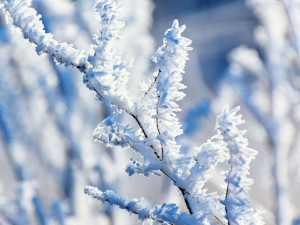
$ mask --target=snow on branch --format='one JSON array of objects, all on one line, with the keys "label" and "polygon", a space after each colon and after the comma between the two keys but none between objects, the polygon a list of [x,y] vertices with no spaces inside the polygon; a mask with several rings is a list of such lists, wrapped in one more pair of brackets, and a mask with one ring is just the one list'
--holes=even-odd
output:
[{"label": "snow on branch", "polygon": [[127,85],[129,77],[129,73],[127,70],[126,66],[122,61],[122,57],[116,53],[116,41],[118,38],[118,34],[120,30],[125,24],[119,20],[122,14],[122,11],[116,2],[112,0],[101,0],[95,7],[96,12],[98,12],[98,15],[101,26],[94,38],[95,42],[94,53],[88,57],[89,62],[93,65],[84,76],[83,80],[86,84],[88,88],[97,92],[99,98],[109,106],[111,105],[115,105],[119,108],[124,109],[129,112],[132,111],[132,104],[128,96]]},{"label": "snow on branch", "polygon": [[191,195],[195,196],[196,201],[197,199],[197,204],[193,206],[195,212],[203,222],[208,219],[213,224],[219,224],[221,219],[219,219],[223,217],[223,208],[221,204],[219,204],[218,199],[221,197],[215,193],[208,193],[204,186],[211,176],[209,172],[213,169],[215,169],[217,165],[229,157],[228,156],[224,143],[219,136],[215,136],[199,147],[194,149],[197,154],[194,160],[194,165],[189,170],[190,174],[188,176],[185,180],[189,185],[189,189],[192,190]]},{"label": "snow on branch", "polygon": [[178,213],[178,207],[174,204],[164,204],[160,206],[156,206],[152,209],[147,207],[142,206],[141,201],[136,199],[130,201],[117,195],[111,190],[103,192],[94,187],[87,186],[84,190],[85,194],[87,194],[94,198],[103,202],[107,202],[112,205],[118,205],[121,209],[125,209],[131,213],[139,215],[139,219],[144,220],[149,219],[157,221],[166,224],[189,225],[197,224],[194,217],[186,213]]},{"label": "snow on branch", "polygon": [[52,33],[46,33],[44,26],[41,20],[41,15],[37,14],[36,10],[30,7],[31,0],[1,0],[0,2],[2,7],[7,11],[7,19],[9,16],[12,20],[12,23],[17,27],[21,29],[25,39],[27,39],[32,43],[36,44],[36,52],[39,54],[46,53],[53,56],[57,62],[63,64],[67,66],[71,65],[77,68],[81,71],[86,71],[89,66],[87,59],[87,55],[82,51],[75,49],[72,45],[65,43],[60,43],[54,39]]},{"label": "snow on branch", "polygon": [[[181,83],[185,65],[188,58],[188,51],[193,50],[189,45],[191,44],[191,40],[181,36],[186,27],[184,26],[179,26],[178,20],[174,20],[172,28],[167,30],[164,36],[164,45],[159,48],[153,58],[153,60],[157,65],[159,69],[159,73],[157,76],[157,95],[158,100],[156,105],[157,113],[156,117],[157,129],[160,135],[161,144],[169,148],[176,148],[175,139],[178,135],[182,134],[181,126],[175,112],[181,111],[176,102],[182,99],[186,95],[180,90],[186,87]],[[169,155],[172,153],[165,152]]]},{"label": "snow on branch", "polygon": [[103,143],[105,143],[107,147],[115,146],[119,146],[123,148],[131,147],[136,151],[143,157],[144,161],[143,163],[132,160],[125,171],[130,175],[133,175],[134,173],[143,174],[148,177],[151,172],[158,174],[155,172],[161,168],[160,163],[157,157],[153,153],[153,151],[147,141],[142,135],[140,131],[134,132],[130,125],[123,126],[119,123],[120,117],[119,113],[115,112],[99,124],[93,133],[94,140]]},{"label": "snow on branch", "polygon": [[115,112],[99,124],[95,130],[94,129],[93,136],[95,141],[98,141],[107,145],[107,147],[111,147],[113,145],[120,146],[124,148],[132,146],[131,145],[132,140],[136,138],[135,134],[129,126],[124,127],[119,125],[116,121],[119,120],[119,113]]},{"label": "snow on branch", "polygon": [[[169,158],[174,152],[174,154],[178,153],[179,146],[176,145],[175,138],[182,133],[181,125],[178,120],[176,113],[180,110],[176,102],[182,99],[186,95],[180,90],[186,87],[181,83],[184,70],[185,64],[188,59],[188,51],[193,50],[189,45],[191,44],[191,40],[181,36],[182,33],[185,29],[185,25],[179,26],[178,20],[174,20],[172,27],[167,30],[164,36],[164,44],[158,49],[153,57],[153,61],[156,63],[158,72],[154,75],[154,80],[150,87],[145,87],[146,91],[138,110],[140,117],[144,118],[146,117],[150,122],[152,117],[153,119],[152,124],[148,122],[148,126],[152,133],[157,135],[149,137],[157,140],[154,144],[157,149],[161,149],[160,159],[163,160],[165,155],[169,155]],[[164,149],[172,149],[172,151],[164,152]]]},{"label": "snow on branch", "polygon": [[260,216],[261,212],[260,209],[255,209],[250,206],[249,193],[250,186],[252,183],[252,179],[248,178],[250,166],[250,162],[254,159],[258,151],[248,148],[248,140],[243,137],[246,131],[241,131],[236,127],[245,122],[241,119],[241,115],[236,115],[240,108],[237,107],[230,111],[227,105],[221,115],[217,119],[217,130],[222,137],[230,153],[230,157],[228,163],[230,166],[230,170],[224,175],[226,176],[225,181],[227,184],[227,188],[225,198],[222,204],[224,204],[226,212],[226,217],[228,220],[228,224],[264,224]]}]

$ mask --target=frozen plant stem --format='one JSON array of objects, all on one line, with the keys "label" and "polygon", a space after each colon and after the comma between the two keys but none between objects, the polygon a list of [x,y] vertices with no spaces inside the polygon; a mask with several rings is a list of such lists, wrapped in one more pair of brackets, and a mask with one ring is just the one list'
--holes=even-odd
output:
[{"label": "frozen plant stem", "polygon": [[[225,210],[227,222],[228,225],[230,225],[230,220],[228,218],[228,214],[229,212],[227,207],[225,205]],[[231,184],[227,183],[225,195],[225,199],[226,201],[228,197],[229,185]],[[232,169],[233,168],[230,168],[230,172]]]}]

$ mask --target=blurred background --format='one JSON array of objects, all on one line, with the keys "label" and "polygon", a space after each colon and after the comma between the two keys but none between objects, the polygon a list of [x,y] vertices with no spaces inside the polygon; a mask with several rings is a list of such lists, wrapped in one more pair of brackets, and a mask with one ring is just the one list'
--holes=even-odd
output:
[{"label": "blurred background", "polygon": [[[182,110],[179,114],[185,134],[178,138],[185,154],[192,154],[192,146],[199,146],[216,133],[214,129],[216,117],[227,103],[231,107],[240,105],[245,124],[241,127],[249,132],[245,135],[249,140],[249,146],[260,153],[251,164],[251,173],[254,183],[250,192],[253,204],[262,206],[265,211],[264,217],[266,224],[293,225],[300,224],[300,106],[299,102],[300,76],[300,5],[297,0],[118,0],[125,7],[124,18],[125,24],[117,49],[123,53],[124,61],[130,65],[131,78],[128,87],[132,96],[139,97],[139,82],[148,79],[154,70],[151,57],[162,43],[164,32],[171,26],[174,19],[187,26],[184,36],[193,41],[190,59],[187,63],[183,83],[187,86],[185,99],[179,103]],[[75,70],[58,65],[48,56],[38,56],[35,52],[33,46],[26,41],[19,32],[6,24],[4,12],[1,8],[0,16],[0,223],[17,225],[38,224],[44,225],[53,224],[147,224],[152,222],[138,222],[137,216],[95,201],[84,195],[83,188],[87,185],[94,185],[103,190],[111,189],[123,196],[130,198],[145,198],[150,207],[165,202],[182,203],[181,195],[165,177],[152,175],[149,179],[136,175],[130,178],[123,169],[132,157],[137,157],[132,151],[117,148],[107,149],[102,144],[93,142],[92,131],[107,115],[107,110],[82,83],[82,75]],[[33,0],[32,5],[41,15],[47,32],[51,32],[58,41],[72,43],[77,48],[89,51],[93,42],[93,35],[100,27],[92,8],[97,1],[93,0]],[[224,194],[222,176],[216,172],[208,185],[209,190]]]}]

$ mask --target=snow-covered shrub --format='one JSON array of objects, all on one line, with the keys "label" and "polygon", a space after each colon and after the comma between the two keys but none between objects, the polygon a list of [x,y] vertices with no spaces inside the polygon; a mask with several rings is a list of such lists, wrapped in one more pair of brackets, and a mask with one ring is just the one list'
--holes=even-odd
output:
[{"label": "snow-covered shrub", "polygon": [[[128,200],[119,196],[110,190],[102,191],[95,187],[88,186],[84,189],[85,193],[96,199],[115,205],[132,213],[137,214],[141,220],[150,219],[161,223],[176,224],[264,224],[260,216],[261,211],[250,203],[248,193],[251,180],[247,176],[249,172],[249,164],[257,152],[248,148],[248,141],[242,136],[246,133],[236,127],[242,123],[241,117],[236,114],[239,108],[230,110],[226,107],[221,115],[217,119],[216,130],[217,134],[199,147],[195,147],[190,157],[181,153],[181,147],[177,141],[177,137],[182,134],[181,125],[176,113],[181,110],[176,103],[186,95],[180,90],[185,88],[181,81],[190,48],[191,41],[182,36],[185,26],[179,26],[179,22],[175,20],[171,28],[166,31],[164,35],[163,45],[158,49],[152,58],[156,65],[156,69],[150,81],[141,85],[143,91],[140,98],[130,96],[127,86],[130,72],[117,47],[120,31],[125,24],[121,20],[122,11],[117,2],[110,0],[100,0],[95,7],[100,23],[100,28],[94,36],[94,43],[88,52],[82,51],[67,43],[61,43],[55,39],[51,33],[46,32],[40,17],[34,9],[30,7],[30,0],[0,0],[12,24],[21,30],[23,35],[35,47],[37,54],[46,54],[52,56],[57,63],[73,67],[83,73],[83,81],[88,88],[96,93],[96,98],[108,107],[108,116],[98,125],[93,134],[95,140],[104,143],[107,147],[118,146],[135,150],[139,155],[140,159],[132,159],[125,170],[129,175],[142,174],[149,178],[152,174],[166,176],[178,189],[184,200],[187,212],[181,212],[177,204],[163,204],[152,207],[144,206],[141,200]],[[208,192],[205,186],[217,164],[227,162],[229,168],[225,174],[224,181],[220,186],[224,186],[224,193]]]}]

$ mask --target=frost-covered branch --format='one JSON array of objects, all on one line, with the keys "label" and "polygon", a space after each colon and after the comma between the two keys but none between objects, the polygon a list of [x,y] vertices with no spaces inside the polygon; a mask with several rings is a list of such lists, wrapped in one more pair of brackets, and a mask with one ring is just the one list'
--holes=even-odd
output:
[{"label": "frost-covered branch", "polygon": [[72,45],[65,43],[60,43],[54,39],[52,34],[46,32],[43,24],[41,18],[34,9],[30,7],[31,0],[15,0],[11,1],[5,0],[1,0],[0,2],[5,9],[9,14],[12,20],[12,22],[16,27],[20,28],[25,38],[36,45],[36,52],[40,54],[44,53],[52,55],[56,60],[58,62],[67,66],[71,65],[81,70],[81,71],[85,71],[89,68],[89,64],[87,60],[87,55],[82,51],[75,49]]},{"label": "frost-covered branch", "polygon": [[224,204],[226,212],[226,217],[228,221],[228,225],[241,224],[264,224],[259,214],[261,212],[257,209],[251,208],[248,193],[253,180],[247,177],[250,167],[250,163],[254,158],[257,153],[255,150],[248,148],[248,140],[243,137],[245,131],[238,130],[237,126],[245,122],[238,116],[236,114],[240,107],[238,107],[230,111],[227,106],[217,120],[217,129],[222,137],[230,153],[230,157],[227,163],[230,165],[230,169],[226,174],[225,182],[227,183],[227,186],[225,198],[222,204]]},{"label": "frost-covered branch", "polygon": [[[210,141],[201,147],[198,155],[195,159],[181,155],[180,151],[180,147],[176,142],[175,138],[182,133],[176,114],[179,109],[175,102],[183,98],[184,94],[178,91],[185,87],[180,83],[187,55],[188,47],[191,42],[187,39],[182,37],[181,34],[185,28],[178,25],[178,21],[174,21],[172,28],[165,33],[164,45],[155,53],[154,60],[158,66],[158,72],[154,77],[154,81],[144,88],[145,93],[139,106],[138,106],[135,118],[142,132],[143,136],[132,131],[132,128],[120,126],[117,117],[113,115],[98,126],[94,133],[94,137],[98,140],[107,144],[119,145],[125,147],[131,147],[141,154],[144,159],[144,163],[132,160],[126,171],[131,175],[134,173],[144,173],[144,175],[149,176],[149,171],[153,172],[158,169],[167,176],[179,189],[182,193],[189,212],[195,216],[200,223],[207,219],[213,223],[219,224],[222,223],[222,209],[221,205],[216,203],[218,196],[213,194],[208,194],[202,189],[209,176],[204,175],[209,169],[214,167],[218,162],[222,162],[226,157],[224,145],[222,145],[222,141]],[[154,155],[153,152],[149,154],[149,149],[154,149]],[[162,150],[159,155],[157,149]]]},{"label": "frost-covered branch", "polygon": [[168,158],[168,152],[164,152],[164,148],[169,149],[168,145],[174,144],[175,138],[182,133],[181,127],[175,114],[180,110],[176,102],[182,99],[185,95],[180,90],[186,87],[181,82],[184,71],[185,64],[188,58],[188,52],[193,48],[189,47],[191,41],[187,38],[180,36],[185,29],[185,26],[179,26],[178,20],[175,20],[171,29],[167,30],[164,36],[164,44],[158,49],[153,58],[153,60],[157,65],[157,74],[155,74],[153,83],[146,87],[145,93],[139,110],[143,112],[139,114],[147,115],[148,119],[152,117],[155,118],[154,124],[156,125],[151,130],[153,134],[155,129],[160,143],[159,147],[157,143],[153,145],[161,148],[160,157],[163,160],[165,154]]},{"label": "frost-covered branch", "polygon": [[131,213],[138,215],[140,220],[152,219],[161,223],[166,224],[189,225],[197,224],[195,218],[191,216],[186,213],[178,213],[178,207],[174,204],[164,204],[160,206],[156,206],[153,208],[144,207],[141,203],[141,200],[137,200],[135,199],[130,201],[117,195],[112,191],[107,191],[103,192],[94,187],[85,187],[84,192],[94,198],[103,202],[107,202],[110,204],[119,206],[121,209],[125,209]]},{"label": "frost-covered branch", "polygon": [[[129,74],[127,67],[116,47],[120,30],[124,25],[120,18],[122,11],[117,3],[112,0],[100,0],[95,7],[100,24],[100,28],[94,38],[95,43],[89,55],[84,57],[81,52],[66,44],[61,45],[53,39],[51,34],[45,33],[44,28],[35,10],[29,7],[30,1],[20,0],[0,0],[12,18],[15,25],[21,28],[26,38],[37,45],[37,52],[53,55],[58,62],[75,67],[83,73],[83,81],[89,89],[95,91],[99,100],[108,106],[110,115],[98,125],[93,134],[95,140],[105,144],[109,147],[114,146],[134,149],[143,160],[132,159],[125,171],[130,175],[142,174],[148,177],[151,173],[156,174],[163,173],[181,191],[188,213],[178,213],[179,206],[172,204],[164,204],[151,209],[143,206],[136,200],[128,201],[110,191],[102,192],[92,187],[86,187],[85,192],[94,198],[114,204],[134,214],[138,214],[140,219],[150,219],[169,224],[223,224],[230,219],[228,212],[237,213],[248,209],[248,206],[227,210],[227,218],[221,201],[222,197],[216,193],[208,192],[204,187],[210,176],[210,171],[216,169],[217,165],[228,158],[227,139],[223,141],[221,132],[196,149],[191,156],[182,155],[181,148],[176,138],[183,132],[177,114],[180,109],[176,103],[186,95],[181,90],[186,87],[181,83],[190,47],[191,41],[182,36],[185,26],[179,26],[179,22],[175,20],[171,28],[165,32],[163,44],[154,55],[153,59],[157,66],[152,82],[144,86],[144,95],[136,101],[132,100],[127,89]],[[237,175],[242,177],[249,167],[240,167],[244,171]],[[218,129],[227,129],[227,124],[219,124]],[[123,121],[123,115],[130,117],[131,121]]]},{"label": "frost-covered branch", "polygon": [[119,17],[121,16],[121,10],[115,2],[111,0],[107,0],[105,1],[100,1],[95,7],[95,9],[99,14],[101,24],[101,28],[95,36],[94,54],[89,56],[89,60],[93,66],[85,75],[83,79],[89,89],[94,90],[97,92],[99,98],[108,105],[114,105],[128,112],[131,112],[131,103],[128,98],[127,83],[129,76],[126,66],[122,61],[121,57],[116,53],[115,42],[117,40],[120,29],[124,26],[123,22],[119,21]]},{"label": "frost-covered branch", "polygon": [[[127,91],[125,87],[128,79],[128,73],[125,66],[122,62],[120,58],[112,47],[117,37],[119,31],[122,27],[123,23],[119,22],[120,12],[116,3],[112,1],[100,1],[96,7],[96,11],[99,12],[102,24],[102,27],[95,39],[96,43],[94,50],[94,55],[89,57],[82,51],[77,50],[70,45],[65,43],[60,43],[54,39],[50,33],[46,33],[41,18],[34,9],[30,7],[30,0],[20,0],[8,1],[2,0],[1,3],[12,19],[14,25],[21,28],[25,38],[36,45],[36,50],[38,54],[45,53],[53,56],[57,62],[61,63],[67,66],[70,65],[85,73],[84,80],[88,88],[95,91],[101,100],[110,105],[117,105],[117,107],[131,113],[130,100],[124,95]],[[104,6],[109,5],[109,7]]]}]

